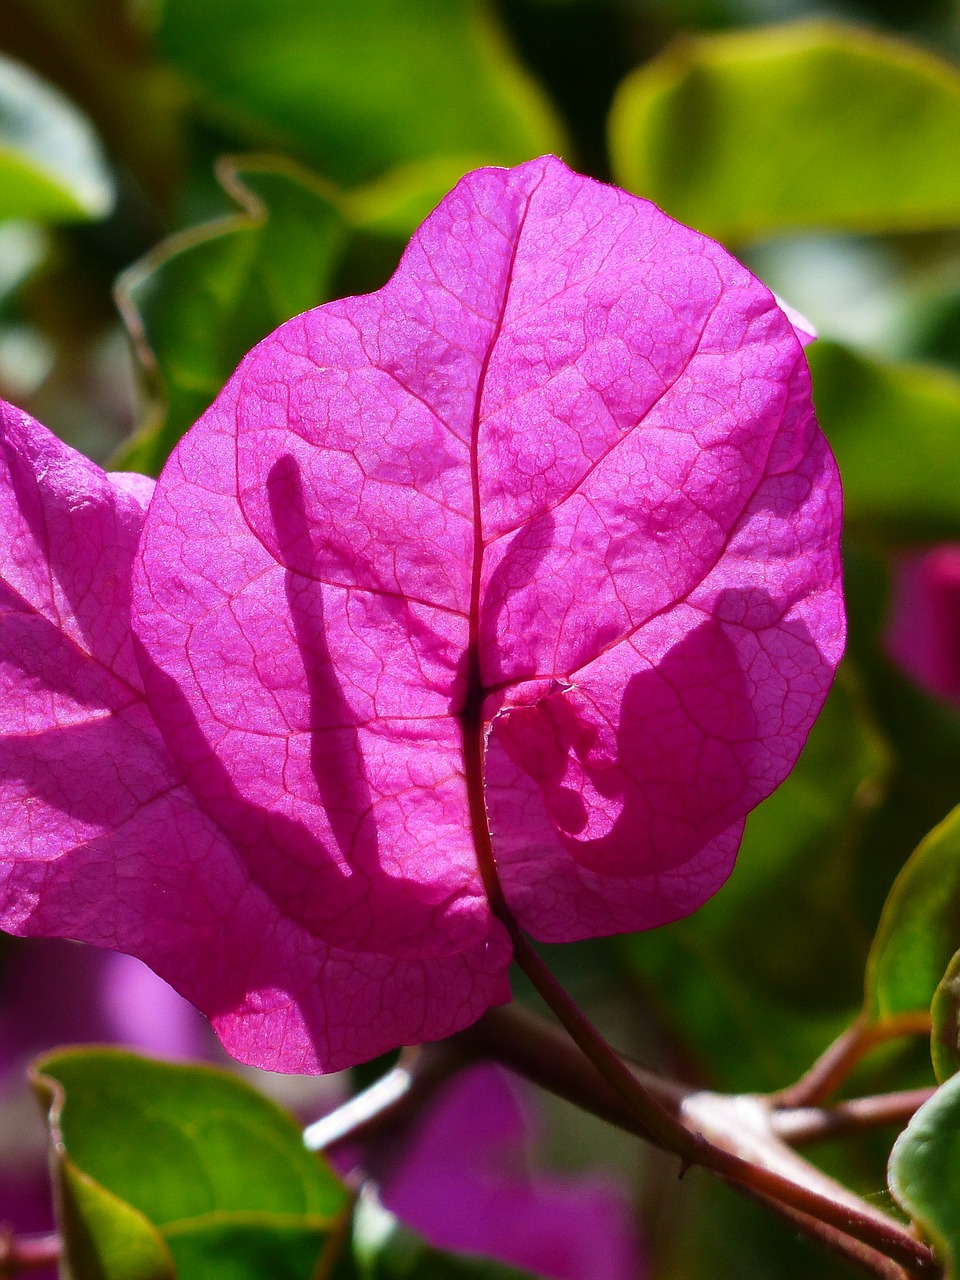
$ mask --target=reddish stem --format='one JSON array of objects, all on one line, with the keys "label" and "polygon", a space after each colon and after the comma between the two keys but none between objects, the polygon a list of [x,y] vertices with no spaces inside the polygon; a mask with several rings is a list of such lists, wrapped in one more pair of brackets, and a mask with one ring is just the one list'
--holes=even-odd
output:
[{"label": "reddish stem", "polygon": [[52,1233],[32,1235],[15,1236],[9,1228],[5,1226],[0,1229],[0,1276],[12,1276],[36,1271],[46,1267],[55,1266],[59,1261],[61,1250],[59,1235]]},{"label": "reddish stem", "polygon": [[[502,894],[497,912],[513,937],[516,960],[566,1030],[641,1126],[644,1135],[667,1150],[679,1155],[684,1166],[699,1164],[733,1184],[822,1223],[904,1265],[912,1276],[938,1276],[941,1270],[931,1250],[916,1240],[902,1225],[829,1178],[779,1142],[761,1116],[766,1104],[757,1099],[730,1099],[703,1093],[691,1094],[682,1101],[679,1115],[670,1112],[617,1054],[559,984],[502,905]],[[741,1103],[742,1115],[735,1113]]]},{"label": "reddish stem", "polygon": [[834,1093],[863,1058],[876,1046],[891,1039],[912,1035],[930,1035],[931,1022],[929,1013],[910,1012],[892,1016],[878,1022],[869,1021],[863,1015],[833,1042],[798,1081],[774,1096],[777,1105],[787,1108],[807,1107],[816,1105]]},{"label": "reddish stem", "polygon": [[936,1090],[932,1087],[845,1100],[827,1108],[784,1108],[777,1103],[771,1108],[771,1127],[778,1137],[792,1146],[800,1146],[873,1128],[896,1125],[901,1129]]}]

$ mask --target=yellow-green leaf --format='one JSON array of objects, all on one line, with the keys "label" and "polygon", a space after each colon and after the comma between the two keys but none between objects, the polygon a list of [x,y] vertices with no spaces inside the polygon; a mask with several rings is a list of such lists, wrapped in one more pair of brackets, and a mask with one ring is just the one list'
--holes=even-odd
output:
[{"label": "yellow-green leaf", "polygon": [[832,22],[814,22],[684,38],[628,77],[618,92],[609,124],[614,173],[620,184],[662,205],[669,214],[723,240],[741,240],[791,229],[826,228],[881,232],[949,227],[960,223],[960,165],[956,159],[960,132],[960,74],[949,64],[905,42]]}]

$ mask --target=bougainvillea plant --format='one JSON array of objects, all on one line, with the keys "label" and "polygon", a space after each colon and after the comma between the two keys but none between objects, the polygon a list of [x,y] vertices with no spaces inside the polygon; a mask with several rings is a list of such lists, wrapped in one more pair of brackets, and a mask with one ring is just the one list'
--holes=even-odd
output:
[{"label": "bougainvillea plant", "polygon": [[729,875],[746,815],[789,771],[826,694],[842,647],[838,473],[814,417],[802,343],[770,292],[718,246],[633,197],[579,176],[553,158],[468,175],[420,229],[385,288],[298,316],[257,346],[173,455],[154,491],[144,478],[104,474],[13,408],[3,410],[3,926],[13,932],[68,936],[139,955],[209,1015],[228,1049],[244,1061],[291,1072],[340,1069],[396,1045],[446,1037],[508,997],[509,917],[536,938],[556,942],[657,925],[695,910]]},{"label": "bougainvillea plant", "polygon": [[[809,1107],[837,1077],[831,1059],[782,1095],[744,1105],[638,1072],[613,1051],[550,974],[530,941],[567,942],[659,926],[697,910],[730,875],[747,815],[790,772],[830,686],[844,644],[838,471],[814,416],[806,357],[809,327],[720,246],[634,196],[575,174],[551,157],[467,175],[420,228],[386,286],[297,316],[257,345],[172,455],[159,480],[103,472],[11,405],[1,408],[0,924],[11,933],[73,938],[138,956],[208,1015],[230,1054],[256,1066],[311,1074],[351,1066],[397,1046],[449,1040],[469,1056],[473,1028],[483,1024],[482,1056],[498,1057],[603,1115],[746,1188],[835,1249],[883,1275],[902,1262],[924,1275],[933,1254],[901,1225],[793,1154],[783,1140],[821,1132]],[[492,1009],[508,1000],[511,959],[526,970],[577,1044]],[[914,1114],[914,1095],[872,1107],[867,1124]],[[874,1041],[857,1031],[847,1063]]]},{"label": "bougainvillea plant", "polygon": [[943,544],[928,550],[901,555],[896,562],[886,641],[889,655],[909,676],[930,693],[955,703],[960,702],[960,545]]}]

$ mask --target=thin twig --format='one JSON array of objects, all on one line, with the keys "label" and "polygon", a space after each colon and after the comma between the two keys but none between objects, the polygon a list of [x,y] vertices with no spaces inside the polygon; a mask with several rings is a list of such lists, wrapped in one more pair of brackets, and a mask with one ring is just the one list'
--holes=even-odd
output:
[{"label": "thin twig", "polygon": [[910,1280],[910,1273],[889,1257],[819,1220],[796,1210],[780,1201],[747,1191],[750,1197],[808,1237],[815,1240],[831,1252],[843,1258],[867,1274],[886,1280]]},{"label": "thin twig", "polygon": [[1,1226],[0,1231],[0,1276],[8,1277],[32,1272],[58,1264],[61,1252],[60,1237],[55,1233],[47,1233],[16,1236],[8,1226]]},{"label": "thin twig", "polygon": [[937,1090],[931,1087],[861,1097],[840,1102],[826,1108],[807,1107],[783,1108],[778,1105],[771,1106],[770,1117],[773,1130],[780,1139],[795,1147],[884,1126],[904,1127],[916,1112]]},{"label": "thin twig", "polygon": [[[683,1147],[692,1152],[685,1163],[704,1165],[727,1181],[767,1200],[775,1200],[816,1223],[820,1222],[904,1265],[910,1275],[935,1276],[941,1272],[932,1252],[914,1238],[904,1226],[832,1180],[780,1142],[770,1126],[768,1101],[751,1097],[727,1097],[686,1089],[647,1072],[637,1072],[607,1046],[620,1071],[607,1069],[600,1077],[571,1062],[571,1047],[555,1028],[512,1009],[490,1010],[477,1025],[453,1038],[455,1042],[493,1057],[599,1115],[645,1136],[650,1127],[639,1117],[611,1076],[627,1074],[646,1101],[654,1097],[659,1112],[684,1131]],[[556,989],[532,966],[540,984],[556,999]],[[569,1020],[579,1033],[586,1018],[580,1010]],[[811,1222],[808,1234],[818,1235]]]},{"label": "thin twig", "polygon": [[404,1050],[397,1065],[365,1089],[350,1098],[340,1106],[307,1127],[303,1135],[304,1144],[312,1151],[325,1152],[349,1142],[359,1141],[398,1127],[418,1112],[440,1084],[465,1064],[465,1055],[448,1042]]}]

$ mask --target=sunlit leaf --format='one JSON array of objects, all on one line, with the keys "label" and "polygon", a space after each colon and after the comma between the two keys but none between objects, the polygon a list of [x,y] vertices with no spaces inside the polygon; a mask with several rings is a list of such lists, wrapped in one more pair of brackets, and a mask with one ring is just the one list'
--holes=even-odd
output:
[{"label": "sunlit leaf", "polygon": [[960,536],[960,375],[928,366],[885,363],[868,359],[838,345],[822,341],[809,349],[819,419],[839,462],[843,483],[846,525],[892,538]]},{"label": "sunlit leaf", "polygon": [[960,222],[960,178],[956,141],[960,133],[960,75],[947,63],[906,43],[833,23],[817,22],[684,38],[630,76],[620,88],[611,117],[611,144],[615,176],[621,184],[660,203],[670,214],[724,240],[737,240],[787,229],[820,228],[888,231],[951,226]]},{"label": "sunlit leaf", "polygon": [[[349,184],[376,176],[395,165],[432,156],[462,157],[466,152],[490,163],[510,164],[562,146],[559,129],[546,102],[514,58],[488,4],[480,0],[275,0],[267,6],[259,0],[165,0],[159,34],[162,51],[191,79],[200,100],[217,118],[263,144],[291,147],[335,179]],[[444,188],[461,174],[447,171]]]},{"label": "sunlit leaf", "polygon": [[946,1265],[944,1280],[956,1280],[960,1258],[960,1075],[955,1075],[916,1113],[895,1144],[890,1159],[888,1174],[890,1188],[895,1198],[929,1240]]},{"label": "sunlit leaf", "polygon": [[927,1011],[948,963],[960,945],[960,807],[956,808],[921,842],[904,866],[887,899],[867,966],[865,1011],[876,1021],[902,1013]]},{"label": "sunlit leaf", "polygon": [[183,1280],[259,1280],[266,1274],[286,1280],[308,1280],[349,1199],[347,1191],[322,1162],[305,1150],[294,1120],[231,1074],[205,1067],[153,1062],[116,1049],[62,1050],[39,1060],[34,1069],[34,1085],[48,1113],[67,1253],[75,1280],[169,1280],[176,1270]]},{"label": "sunlit leaf", "polygon": [[103,217],[113,204],[113,184],[106,160],[93,129],[81,113],[60,92],[20,64],[0,55],[0,219],[21,218],[42,221],[84,220]]},{"label": "sunlit leaf", "polygon": [[344,234],[333,192],[308,172],[280,158],[251,158],[221,163],[218,170],[224,186],[242,208],[236,213],[172,236],[123,275],[117,289],[121,309],[143,364],[158,376],[165,403],[158,416],[123,449],[121,466],[156,475],[176,441],[210,404],[246,351],[284,320],[327,299]]}]

